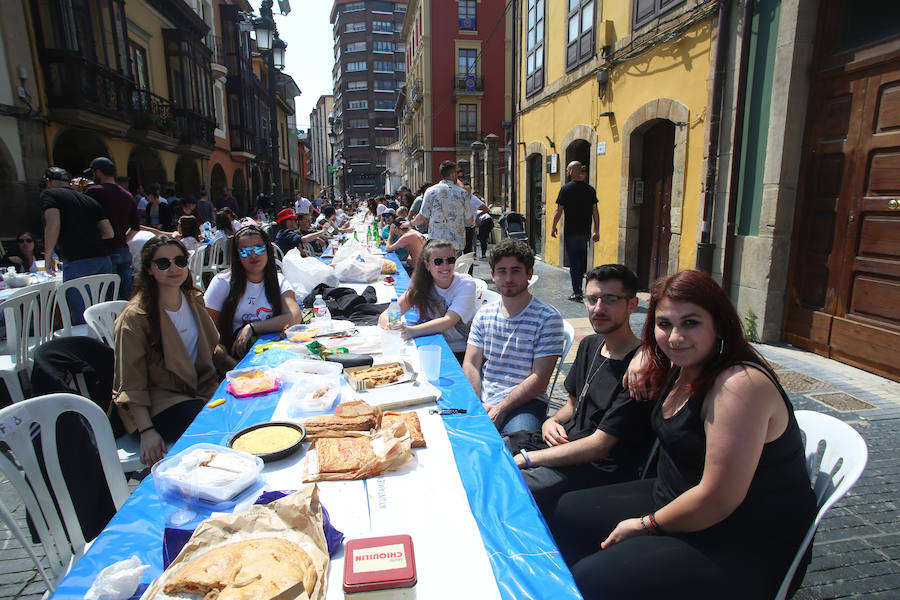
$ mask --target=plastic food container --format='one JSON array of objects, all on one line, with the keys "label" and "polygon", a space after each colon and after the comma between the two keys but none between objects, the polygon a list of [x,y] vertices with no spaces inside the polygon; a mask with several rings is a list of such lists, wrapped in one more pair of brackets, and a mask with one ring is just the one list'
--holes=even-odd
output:
[{"label": "plastic food container", "polygon": [[278,380],[272,370],[264,367],[247,367],[249,368],[236,369],[226,373],[226,379],[228,383],[227,391],[233,395],[238,397],[242,397],[272,392],[279,388]]},{"label": "plastic food container", "polygon": [[155,464],[151,470],[154,481],[160,496],[167,502],[174,504],[211,504],[213,509],[223,509],[222,503],[233,501],[258,480],[263,467],[263,460],[258,457],[222,446],[205,443],[198,443],[173,456],[167,457]]},{"label": "plastic food container", "polygon": [[313,336],[328,332],[326,332],[316,324],[298,324],[290,327],[285,330],[285,339],[290,342],[297,343],[307,343],[313,340]]},{"label": "plastic food container", "polygon": [[287,385],[282,397],[287,404],[289,418],[298,418],[316,414],[330,412],[339,399],[343,380],[341,375],[343,367],[338,363],[315,360],[295,359],[284,362],[276,368],[277,375]]}]

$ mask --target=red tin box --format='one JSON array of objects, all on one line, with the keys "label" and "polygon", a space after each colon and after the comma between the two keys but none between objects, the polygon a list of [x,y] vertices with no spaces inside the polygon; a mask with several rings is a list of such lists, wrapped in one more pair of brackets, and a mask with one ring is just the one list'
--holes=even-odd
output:
[{"label": "red tin box", "polygon": [[346,542],[345,547],[343,590],[347,593],[411,587],[416,584],[417,577],[412,540],[410,535],[397,535],[356,539]]}]

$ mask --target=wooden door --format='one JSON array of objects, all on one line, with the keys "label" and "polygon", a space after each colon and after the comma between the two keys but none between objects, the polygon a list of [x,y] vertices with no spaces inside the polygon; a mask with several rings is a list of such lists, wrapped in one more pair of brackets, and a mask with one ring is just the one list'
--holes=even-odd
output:
[{"label": "wooden door", "polygon": [[[835,53],[820,48],[815,79],[811,93],[790,275],[784,329],[784,340],[824,355],[900,380],[900,56],[897,38],[867,48],[864,56],[835,67]],[[820,39],[833,39],[838,24],[827,22],[837,14],[824,14]]]},{"label": "wooden door", "polygon": [[534,252],[539,255],[543,255],[544,215],[543,180],[544,176],[543,169],[543,156],[537,153],[527,161],[528,197],[528,226],[529,242]]},{"label": "wooden door", "polygon": [[642,177],[644,190],[639,229],[638,269],[637,273],[641,287],[647,289],[654,280],[668,274],[668,253],[671,234],[671,195],[674,149],[674,124],[669,121],[660,121],[649,129],[643,136]]}]

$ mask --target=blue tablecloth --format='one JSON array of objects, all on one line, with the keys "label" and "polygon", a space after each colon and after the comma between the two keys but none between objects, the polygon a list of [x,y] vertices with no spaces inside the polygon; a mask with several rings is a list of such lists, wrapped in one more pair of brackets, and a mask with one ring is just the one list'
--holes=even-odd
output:
[{"label": "blue tablecloth", "polygon": [[[442,336],[433,335],[416,339],[416,345],[438,344],[443,347],[439,386],[442,391],[440,406],[466,408],[468,414],[443,417],[461,479],[476,521],[502,597],[508,600],[528,598],[581,598],[573,580],[508,451]],[[166,515],[171,509],[158,499],[151,477],[147,477],[56,589],[53,599],[82,599],[100,570],[112,563],[135,555],[150,568],[145,572],[139,594],[162,570],[162,539]],[[224,444],[232,434],[244,427],[269,420],[278,402],[278,392],[248,400],[236,399],[225,392],[223,383],[213,398],[228,397],[224,404],[213,409],[205,407],[169,453],[176,453],[198,442]],[[274,348],[260,354],[249,353],[240,366],[275,365],[297,355]],[[409,279],[394,253],[387,256],[398,263],[398,273],[394,275],[398,295],[407,289]],[[450,563],[447,569],[448,578],[460,576]],[[263,341],[271,341],[276,336],[263,336]]]}]

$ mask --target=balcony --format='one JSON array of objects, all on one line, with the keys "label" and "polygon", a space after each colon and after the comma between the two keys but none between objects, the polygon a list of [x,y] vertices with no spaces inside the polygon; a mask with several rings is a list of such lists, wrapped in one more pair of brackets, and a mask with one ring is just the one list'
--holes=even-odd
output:
[{"label": "balcony", "polygon": [[[68,51],[47,50],[42,54],[49,108],[65,113],[65,120],[94,129],[100,128],[112,131],[127,131],[127,125],[110,123],[110,119],[129,125],[133,119],[132,94],[135,88],[134,82],[106,66]],[[95,113],[87,116],[80,111]]]},{"label": "balcony", "polygon": [[134,91],[132,96],[134,111],[133,126],[135,130],[144,130],[155,131],[171,137],[178,137],[180,133],[179,125],[175,117],[174,107],[170,101],[147,90],[140,89]]},{"label": "balcony", "polygon": [[420,80],[416,79],[410,84],[409,99],[410,103],[414,105],[419,103],[422,99],[423,95],[422,89],[422,85]]},{"label": "balcony", "polygon": [[469,148],[473,142],[481,141],[484,136],[484,132],[465,130],[467,131],[456,131],[456,148]]},{"label": "balcony", "polygon": [[174,110],[175,120],[177,123],[179,132],[177,136],[182,144],[211,147],[214,141],[214,133],[216,126],[215,121],[193,111],[186,109],[177,108]]},{"label": "balcony", "polygon": [[482,95],[484,91],[484,84],[483,77],[472,75],[456,75],[454,78],[454,91],[457,95],[462,94]]},{"label": "balcony", "polygon": [[407,153],[411,155],[418,151],[419,147],[419,138],[418,133],[412,137],[409,143],[407,149]]},{"label": "balcony", "polygon": [[211,53],[210,65],[214,81],[225,78],[228,74],[228,70],[225,53],[224,42],[223,37],[208,34],[205,39],[206,46],[210,49]]}]

